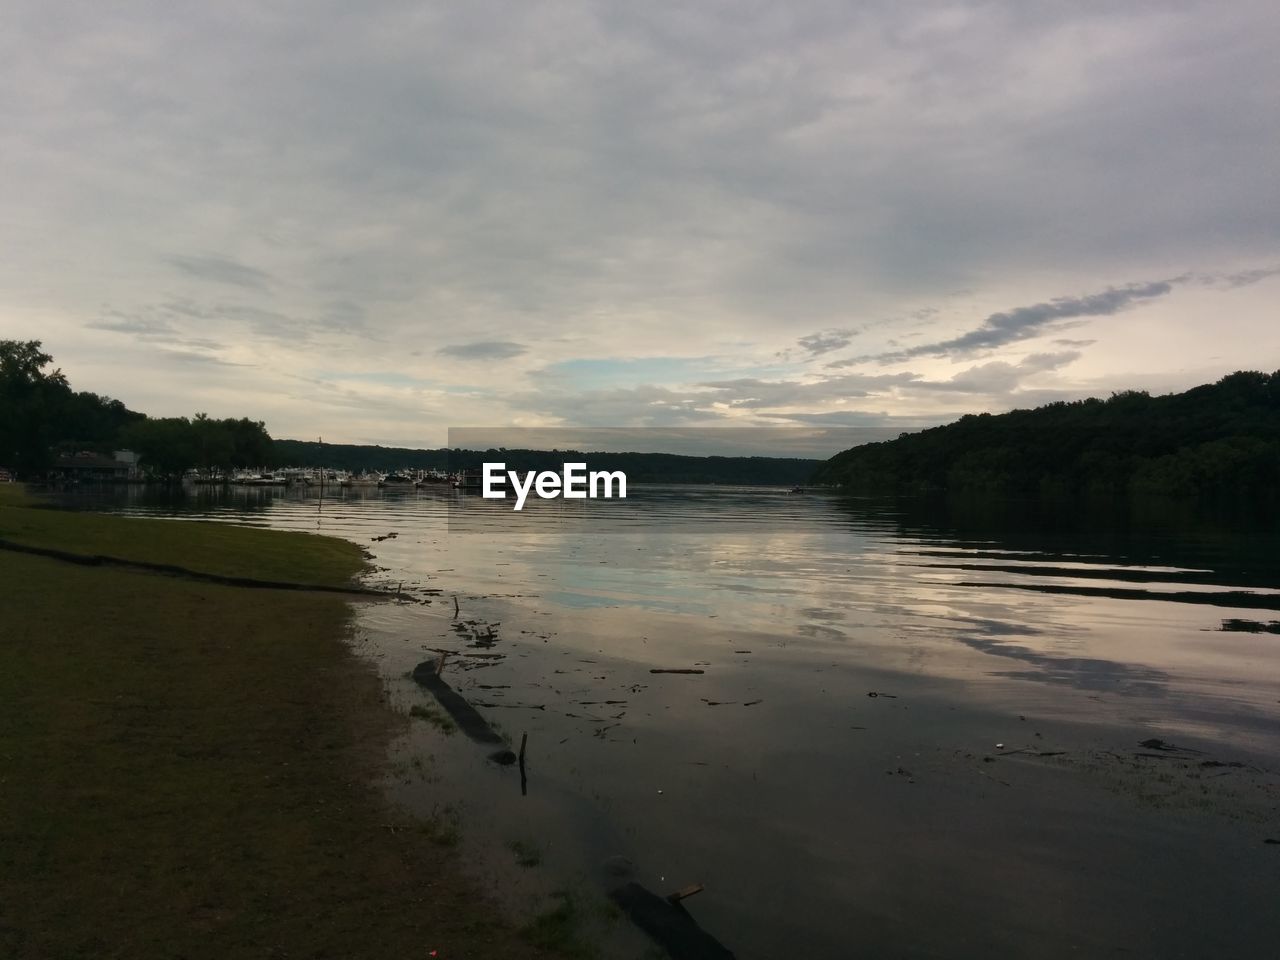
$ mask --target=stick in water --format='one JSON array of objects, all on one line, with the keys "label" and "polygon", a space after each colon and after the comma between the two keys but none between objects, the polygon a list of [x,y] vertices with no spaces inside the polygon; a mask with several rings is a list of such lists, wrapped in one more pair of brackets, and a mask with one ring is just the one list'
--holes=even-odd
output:
[{"label": "stick in water", "polygon": [[527,741],[527,731],[522,736],[518,759],[519,768],[521,776],[521,783],[522,795],[527,795],[527,781],[525,765],[525,757]]}]

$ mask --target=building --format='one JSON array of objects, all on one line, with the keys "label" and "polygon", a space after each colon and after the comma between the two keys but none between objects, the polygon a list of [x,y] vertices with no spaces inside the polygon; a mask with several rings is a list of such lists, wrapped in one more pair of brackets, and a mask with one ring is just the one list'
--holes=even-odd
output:
[{"label": "building", "polygon": [[139,456],[136,452],[126,449],[114,451],[113,456],[115,460],[119,463],[125,464],[128,468],[128,479],[139,479],[141,475]]},{"label": "building", "polygon": [[130,479],[131,467],[129,463],[94,453],[86,451],[75,454],[58,456],[51,469],[51,473],[63,481],[77,481],[96,482],[125,481]]}]

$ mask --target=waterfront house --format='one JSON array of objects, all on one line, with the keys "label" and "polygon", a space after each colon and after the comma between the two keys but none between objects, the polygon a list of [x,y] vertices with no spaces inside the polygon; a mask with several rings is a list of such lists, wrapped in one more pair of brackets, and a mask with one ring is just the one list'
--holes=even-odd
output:
[{"label": "waterfront house", "polygon": [[118,463],[124,464],[128,468],[127,479],[134,480],[141,478],[140,458],[139,454],[131,450],[125,449],[113,451],[113,458]]},{"label": "waterfront house", "polygon": [[60,479],[66,481],[100,482],[125,481],[130,477],[130,464],[116,459],[87,451],[70,455],[62,455],[57,458],[52,467],[52,473]]}]

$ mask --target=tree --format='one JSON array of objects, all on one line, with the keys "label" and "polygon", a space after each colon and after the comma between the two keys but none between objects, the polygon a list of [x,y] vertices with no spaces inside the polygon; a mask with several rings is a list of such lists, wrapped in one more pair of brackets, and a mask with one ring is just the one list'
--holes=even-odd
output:
[{"label": "tree", "polygon": [[835,456],[818,472],[817,481],[883,492],[980,491],[1025,496],[1044,492],[1234,497],[1244,502],[1275,501],[1280,487],[1280,372],[1240,371],[1179,394],[1152,397],[1144,391],[1124,390],[1107,399],[1052,403],[1033,410],[1015,410],[1000,415],[964,416],[954,423],[902,436],[893,441],[856,447]]},{"label": "tree", "polygon": [[180,479],[186,470],[197,464],[199,453],[196,433],[187,417],[147,419],[131,425],[124,433],[124,442],[138,454],[141,464],[156,476],[171,480]]},{"label": "tree", "polygon": [[226,469],[233,464],[235,447],[234,438],[227,421],[211,420],[206,413],[197,413],[190,424],[196,459],[194,465],[208,474],[221,469]]},{"label": "tree", "polygon": [[43,351],[41,341],[2,340],[0,344],[0,463],[23,477],[37,476],[48,467],[59,413],[70,394],[66,378],[59,369],[45,370],[52,362],[52,357]]},{"label": "tree", "polygon": [[274,443],[263,422],[242,418],[221,421],[232,439],[232,456],[230,465],[237,468],[267,467],[275,464]]}]

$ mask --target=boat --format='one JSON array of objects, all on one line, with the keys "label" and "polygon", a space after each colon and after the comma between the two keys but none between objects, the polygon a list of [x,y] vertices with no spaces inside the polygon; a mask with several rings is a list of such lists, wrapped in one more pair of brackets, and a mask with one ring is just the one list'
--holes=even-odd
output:
[{"label": "boat", "polygon": [[415,484],[413,478],[405,474],[399,473],[389,473],[380,480],[377,485],[380,487],[403,487],[407,486],[411,487]]},{"label": "boat", "polygon": [[266,486],[287,486],[288,482],[287,477],[266,473],[259,474],[245,474],[236,478],[233,482],[239,485],[259,487]]},{"label": "boat", "polygon": [[438,484],[443,485],[451,482],[451,478],[447,475],[435,469],[425,472],[416,482],[417,486],[435,485]]}]

